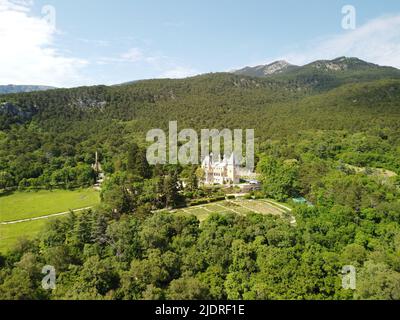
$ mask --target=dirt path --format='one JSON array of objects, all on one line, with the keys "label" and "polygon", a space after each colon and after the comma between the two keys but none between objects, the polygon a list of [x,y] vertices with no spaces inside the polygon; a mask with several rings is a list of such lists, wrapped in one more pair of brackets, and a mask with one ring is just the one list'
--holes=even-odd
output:
[{"label": "dirt path", "polygon": [[0,222],[0,225],[8,225],[26,222],[38,220],[47,219],[59,216],[62,216],[67,214],[71,212],[69,211],[78,212],[94,208],[92,207],[88,207],[84,208],[76,209],[64,212],[47,215],[31,218],[24,219],[12,221]]}]

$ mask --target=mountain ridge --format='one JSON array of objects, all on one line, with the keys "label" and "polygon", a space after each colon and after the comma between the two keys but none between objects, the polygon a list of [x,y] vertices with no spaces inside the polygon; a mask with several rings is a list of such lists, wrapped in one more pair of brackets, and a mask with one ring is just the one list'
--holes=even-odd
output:
[{"label": "mountain ridge", "polygon": [[280,75],[302,72],[303,70],[312,69],[323,72],[334,72],[357,71],[369,69],[375,69],[397,70],[400,75],[400,70],[394,67],[387,66],[383,66],[365,61],[355,57],[347,57],[343,56],[331,60],[323,59],[318,60],[302,65],[303,66],[294,65],[284,60],[280,60],[264,65],[258,65],[253,67],[247,66],[241,69],[235,70],[232,73],[240,75],[244,75],[256,77],[270,77]]},{"label": "mountain ridge", "polygon": [[18,93],[29,92],[40,91],[44,91],[54,89],[56,88],[51,86],[35,85],[18,85],[10,84],[8,85],[0,85],[0,94]]},{"label": "mountain ridge", "polygon": [[285,72],[285,71],[295,69],[293,68],[297,68],[300,66],[293,65],[288,62],[284,60],[280,60],[264,65],[260,65],[253,67],[247,67],[237,70],[236,69],[233,73],[240,75],[245,75],[259,77],[268,76]]}]

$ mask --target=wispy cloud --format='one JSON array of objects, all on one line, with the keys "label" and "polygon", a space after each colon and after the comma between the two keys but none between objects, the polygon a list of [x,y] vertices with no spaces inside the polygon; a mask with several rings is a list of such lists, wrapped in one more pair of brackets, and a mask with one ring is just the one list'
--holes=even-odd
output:
[{"label": "wispy cloud", "polygon": [[193,76],[200,73],[196,70],[191,68],[183,67],[179,67],[179,66],[172,69],[168,70],[167,70],[160,75],[161,78],[176,78],[174,79],[184,78],[188,77]]},{"label": "wispy cloud", "polygon": [[78,38],[77,40],[83,43],[96,46],[99,47],[106,47],[110,45],[110,42],[106,40],[97,40],[82,38]]},{"label": "wispy cloud", "polygon": [[0,10],[10,10],[17,11],[28,12],[29,10],[29,6],[32,6],[33,4],[33,0],[1,0],[0,3]]},{"label": "wispy cloud", "polygon": [[86,60],[67,56],[57,50],[54,41],[58,33],[57,29],[41,17],[33,16],[31,12],[33,1],[21,0],[17,1],[5,0],[0,0],[0,41],[1,45],[0,56],[2,63],[0,70],[0,84],[30,84],[64,86],[72,86],[80,84],[83,80],[80,73],[81,68],[88,64]]},{"label": "wispy cloud", "polygon": [[292,52],[285,55],[282,58],[296,64],[304,64],[319,59],[330,59],[342,56],[353,56],[382,65],[388,65],[400,68],[400,13],[399,15],[385,16],[374,19],[359,27],[354,30],[349,31],[345,31],[341,34],[327,37],[324,39],[315,41],[305,49],[300,52]]},{"label": "wispy cloud", "polygon": [[131,48],[130,50],[126,52],[121,55],[121,59],[124,61],[131,62],[136,62],[141,61],[145,58],[143,53],[140,49],[136,48]]},{"label": "wispy cloud", "polygon": [[193,68],[178,63],[172,58],[162,54],[149,52],[145,50],[135,47],[133,47],[118,56],[112,57],[101,57],[95,62],[99,65],[110,65],[123,64],[129,67],[141,67],[146,66],[151,69],[154,74],[154,78],[184,78],[200,73]]}]

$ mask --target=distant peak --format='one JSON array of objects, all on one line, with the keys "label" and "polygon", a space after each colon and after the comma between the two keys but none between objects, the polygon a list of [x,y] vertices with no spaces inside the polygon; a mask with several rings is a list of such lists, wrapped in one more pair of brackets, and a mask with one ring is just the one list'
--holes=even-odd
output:
[{"label": "distant peak", "polygon": [[283,72],[285,70],[292,66],[291,64],[284,60],[278,60],[264,67],[264,74],[266,75],[270,75]]},{"label": "distant peak", "polygon": [[268,76],[281,73],[295,66],[284,60],[280,60],[264,65],[260,65],[253,67],[246,67],[242,69],[235,71],[236,74],[254,76],[260,77],[261,76]]},{"label": "distant peak", "polygon": [[367,68],[375,68],[380,66],[367,62],[355,57],[347,57],[343,56],[330,60],[319,60],[311,63],[308,65],[317,69],[331,71],[341,71],[354,69]]},{"label": "distant peak", "polygon": [[269,64],[270,65],[278,65],[287,66],[291,65],[290,63],[285,60],[278,60],[276,61],[275,61]]}]

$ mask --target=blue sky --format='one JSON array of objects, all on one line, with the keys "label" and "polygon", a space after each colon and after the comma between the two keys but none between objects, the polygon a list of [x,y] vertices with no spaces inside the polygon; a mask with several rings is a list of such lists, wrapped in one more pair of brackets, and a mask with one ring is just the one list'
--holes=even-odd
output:
[{"label": "blue sky", "polygon": [[[376,63],[400,67],[400,2],[396,0],[328,0],[282,0],[278,1],[256,0],[237,1],[219,0],[140,0],[0,0],[0,42],[13,49],[6,53],[0,53],[0,58],[5,67],[0,68],[0,84],[16,83],[43,84],[68,87],[80,85],[111,84],[146,78],[181,77],[208,72],[226,71],[249,65],[263,64],[279,59],[284,59],[296,64],[304,64],[313,60],[344,55],[356,56]],[[342,9],[343,5],[353,5],[356,10],[356,30],[346,30],[342,28]],[[50,5],[55,9],[54,26],[49,26],[52,16],[44,8]]]}]

